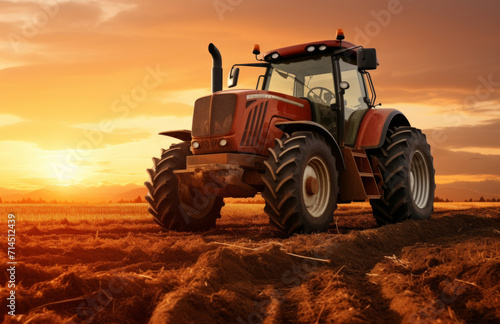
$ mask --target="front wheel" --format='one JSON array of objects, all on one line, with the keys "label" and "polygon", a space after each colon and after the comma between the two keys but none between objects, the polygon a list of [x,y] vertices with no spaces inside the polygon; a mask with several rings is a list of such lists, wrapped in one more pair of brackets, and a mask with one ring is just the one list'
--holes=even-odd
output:
[{"label": "front wheel", "polygon": [[389,130],[384,145],[370,154],[377,159],[382,176],[383,184],[383,195],[381,199],[370,201],[375,219],[379,225],[383,225],[403,221],[407,219],[426,219],[430,218],[433,208],[435,186],[433,160],[429,145],[424,134],[418,129],[404,126]]},{"label": "front wheel", "polygon": [[265,212],[269,215],[270,223],[282,232],[288,235],[295,233],[308,233],[328,230],[330,224],[333,220],[333,214],[337,206],[338,184],[338,173],[336,167],[335,160],[330,147],[322,137],[315,133],[309,132],[296,132],[291,136],[285,135],[280,139],[276,139],[276,146],[270,150],[270,158],[265,162],[266,170],[262,181],[266,184],[262,195],[266,203]]},{"label": "front wheel", "polygon": [[153,158],[154,165],[152,169],[147,170],[151,180],[144,183],[149,192],[145,198],[149,204],[148,210],[153,216],[154,221],[166,229],[180,231],[197,231],[206,230],[215,227],[216,219],[220,217],[220,211],[223,205],[223,198],[219,197],[210,197],[204,194],[202,190],[195,188],[188,187],[187,185],[180,183],[174,173],[175,170],[181,170],[186,168],[186,156],[190,154],[189,147],[189,143],[185,143],[174,144],[167,150],[162,150],[161,159]]}]

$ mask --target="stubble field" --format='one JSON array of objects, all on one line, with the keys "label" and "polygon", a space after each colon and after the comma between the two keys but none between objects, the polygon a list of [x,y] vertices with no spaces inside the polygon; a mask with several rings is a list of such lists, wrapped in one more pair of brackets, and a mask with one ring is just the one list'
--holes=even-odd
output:
[{"label": "stubble field", "polygon": [[[427,221],[411,221],[383,227],[376,227],[369,204],[363,203],[340,206],[328,233],[282,237],[269,226],[261,204],[243,204],[231,203],[224,207],[216,229],[202,233],[181,233],[162,231],[147,213],[145,204],[121,204],[96,206],[70,205],[4,205],[2,209],[5,234],[1,236],[2,247],[7,247],[6,216],[13,212],[17,217],[16,230],[16,317],[5,316],[3,323],[276,323],[288,322],[311,323],[378,323],[419,322],[498,323],[500,319],[500,203],[437,203],[432,219]],[[2,309],[8,295],[6,269],[0,273]],[[6,260],[6,248],[1,250],[2,260]]]}]

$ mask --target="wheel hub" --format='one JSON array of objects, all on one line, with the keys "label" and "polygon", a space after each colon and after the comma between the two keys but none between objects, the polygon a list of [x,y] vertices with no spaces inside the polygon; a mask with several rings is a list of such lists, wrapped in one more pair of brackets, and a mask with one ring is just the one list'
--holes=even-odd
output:
[{"label": "wheel hub", "polygon": [[316,195],[319,191],[319,182],[317,178],[310,176],[308,177],[307,177],[305,185],[307,195]]},{"label": "wheel hub", "polygon": [[308,162],[304,170],[302,183],[304,204],[311,216],[316,217],[321,217],[326,209],[329,203],[331,187],[330,176],[330,172],[324,161],[318,157],[312,157]]}]

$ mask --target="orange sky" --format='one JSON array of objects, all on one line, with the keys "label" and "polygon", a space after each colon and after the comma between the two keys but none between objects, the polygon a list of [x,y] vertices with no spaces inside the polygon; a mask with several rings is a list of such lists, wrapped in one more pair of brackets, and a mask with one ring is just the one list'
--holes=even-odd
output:
[{"label": "orange sky", "polygon": [[39,1],[1,1],[0,7],[0,187],[16,189],[36,189],[51,185],[86,185],[141,183],[147,179],[145,169],[151,166],[151,157],[159,154],[160,148],[170,146],[171,140],[155,134],[164,130],[190,128],[193,101],[209,93],[211,60],[207,50],[208,43],[214,42],[222,52],[225,76],[233,62],[254,62],[251,52],[254,43],[259,43],[263,51],[284,46],[318,40],[333,39],[337,28],[343,28],[348,41],[376,48],[381,64],[372,74],[380,103],[385,107],[397,108],[408,115],[413,125],[426,130],[435,158],[438,183],[500,181],[500,72],[499,1],[429,0],[348,1],[314,0],[309,1],[217,0],[204,1],[116,0],[111,1],[47,0],[41,6]]}]

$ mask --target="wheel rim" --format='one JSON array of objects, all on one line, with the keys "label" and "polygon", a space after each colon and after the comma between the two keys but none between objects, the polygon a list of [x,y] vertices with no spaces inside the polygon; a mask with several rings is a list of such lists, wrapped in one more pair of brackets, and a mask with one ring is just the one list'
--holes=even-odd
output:
[{"label": "wheel rim", "polygon": [[179,184],[179,194],[180,200],[182,207],[189,217],[193,219],[203,219],[211,210],[215,202],[215,198],[210,198],[203,195],[198,194],[191,192],[190,188],[185,185]]},{"label": "wheel rim", "polygon": [[410,186],[413,200],[416,206],[422,209],[426,207],[429,200],[430,185],[429,172],[426,159],[424,155],[421,151],[417,150],[414,154],[411,161],[410,176]]},{"label": "wheel rim", "polygon": [[[319,157],[313,157],[308,161],[304,171],[302,185],[303,199],[306,207],[310,215],[314,217],[318,217],[322,216],[327,207],[329,200],[331,187],[329,170],[324,162]],[[311,179],[317,179],[313,180],[314,188],[311,193]]]}]

